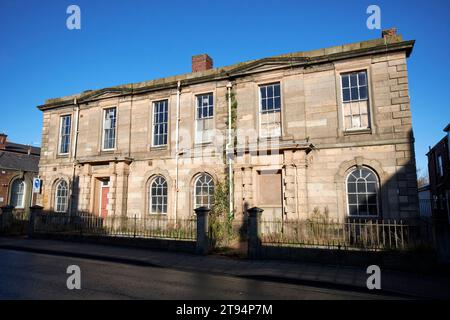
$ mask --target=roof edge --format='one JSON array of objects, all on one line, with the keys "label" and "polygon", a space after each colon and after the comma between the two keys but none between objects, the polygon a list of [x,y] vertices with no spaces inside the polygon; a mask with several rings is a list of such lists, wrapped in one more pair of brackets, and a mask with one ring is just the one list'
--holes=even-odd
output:
[{"label": "roof edge", "polygon": [[[399,51],[405,51],[407,58],[411,54],[416,40],[399,41],[388,43],[381,43],[376,39],[354,44],[339,46],[310,51],[277,56],[259,59],[218,68],[202,72],[184,74],[148,81],[98,89],[77,94],[54,99],[47,100],[45,104],[37,106],[39,110],[43,111],[56,108],[74,105],[76,99],[78,103],[86,103],[102,99],[102,95],[106,93],[113,93],[107,98],[124,96],[132,94],[142,94],[154,91],[176,88],[179,80],[184,85],[198,84],[203,82],[223,80],[234,78],[263,71],[251,71],[255,66],[259,66],[270,63],[278,63],[272,70],[320,64],[351,58],[374,54],[385,53]],[[376,41],[378,45],[361,47],[346,51],[342,50],[343,47],[347,46],[368,44],[372,41]],[[312,55],[315,51],[322,51],[324,54]],[[341,47],[341,52],[337,49]]]}]

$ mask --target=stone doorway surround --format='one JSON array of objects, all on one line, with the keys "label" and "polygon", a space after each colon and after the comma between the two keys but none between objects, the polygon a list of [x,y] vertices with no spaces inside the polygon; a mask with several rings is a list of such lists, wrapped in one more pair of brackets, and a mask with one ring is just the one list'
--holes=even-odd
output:
[{"label": "stone doorway surround", "polygon": [[95,209],[96,201],[96,193],[99,189],[96,182],[105,178],[109,178],[109,183],[108,216],[124,216],[128,213],[126,211],[127,201],[129,168],[132,161],[128,159],[115,159],[112,161],[79,161],[78,166],[77,174],[79,182],[79,202],[78,209],[81,211],[87,211],[94,214],[99,211]]}]

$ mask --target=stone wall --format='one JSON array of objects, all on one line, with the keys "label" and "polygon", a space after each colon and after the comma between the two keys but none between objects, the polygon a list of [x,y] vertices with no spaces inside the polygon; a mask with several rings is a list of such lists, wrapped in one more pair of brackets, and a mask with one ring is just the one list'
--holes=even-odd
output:
[{"label": "stone wall", "polygon": [[[306,218],[317,208],[328,211],[332,217],[341,218],[347,214],[345,180],[349,170],[358,166],[368,166],[377,173],[381,187],[379,204],[382,218],[414,218],[418,216],[417,188],[405,52],[372,55],[309,66],[269,71],[256,72],[233,79],[233,88],[237,102],[237,132],[239,144],[245,150],[237,156],[233,165],[235,174],[235,210],[238,216],[243,215],[246,207],[257,206],[257,171],[264,169],[282,170],[283,211],[291,218]],[[147,211],[147,185],[150,178],[156,174],[165,175],[169,186],[168,212],[172,217],[192,215],[192,183],[195,175],[206,171],[217,181],[223,178],[225,170],[222,150],[227,120],[226,81],[220,80],[182,87],[180,99],[180,136],[179,185],[176,191],[175,129],[177,92],[175,87],[133,96],[110,97],[107,93],[91,102],[80,105],[79,132],[75,158],[73,144],[68,156],[57,155],[59,120],[61,115],[70,113],[75,124],[75,105],[44,111],[40,173],[44,181],[44,191],[39,201],[47,208],[52,208],[52,184],[59,178],[75,181],[73,191],[77,201],[75,210],[92,210],[93,178],[104,176],[111,177],[108,214],[125,215],[142,214]],[[283,148],[264,153],[257,149],[252,151],[245,149],[252,143],[259,143],[259,85],[280,81],[282,96],[282,141],[291,143],[295,147]],[[344,130],[341,98],[340,73],[361,70],[368,70],[371,129],[351,133]],[[207,146],[194,144],[196,94],[214,93],[214,112],[215,144]],[[151,146],[152,101],[169,99],[169,146],[155,148]],[[117,144],[115,151],[101,151],[102,109],[117,106]],[[174,208],[178,191],[178,211]]]}]

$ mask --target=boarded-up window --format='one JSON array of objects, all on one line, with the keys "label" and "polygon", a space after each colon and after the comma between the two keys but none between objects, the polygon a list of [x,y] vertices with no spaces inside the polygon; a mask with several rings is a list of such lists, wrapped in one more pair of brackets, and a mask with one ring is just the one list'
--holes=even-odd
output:
[{"label": "boarded-up window", "polygon": [[268,138],[276,137],[280,137],[281,135],[281,115],[280,111],[271,111],[269,112],[261,113],[260,117],[261,125],[260,129],[261,135],[261,137]]},{"label": "boarded-up window", "polygon": [[282,205],[282,193],[281,186],[282,182],[281,177],[281,171],[260,171],[259,174],[259,205],[264,206],[277,206],[277,207]]},{"label": "boarded-up window", "polygon": [[206,143],[212,141],[214,130],[214,119],[212,118],[207,118],[205,119],[197,119],[196,122],[196,131],[195,142],[198,143]]}]

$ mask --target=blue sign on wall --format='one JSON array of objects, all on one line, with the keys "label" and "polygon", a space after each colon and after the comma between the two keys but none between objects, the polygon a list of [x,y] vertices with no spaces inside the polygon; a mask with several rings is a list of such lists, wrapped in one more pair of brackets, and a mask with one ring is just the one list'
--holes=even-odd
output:
[{"label": "blue sign on wall", "polygon": [[38,178],[33,178],[33,193],[40,193],[41,187],[41,182],[42,180]]}]

